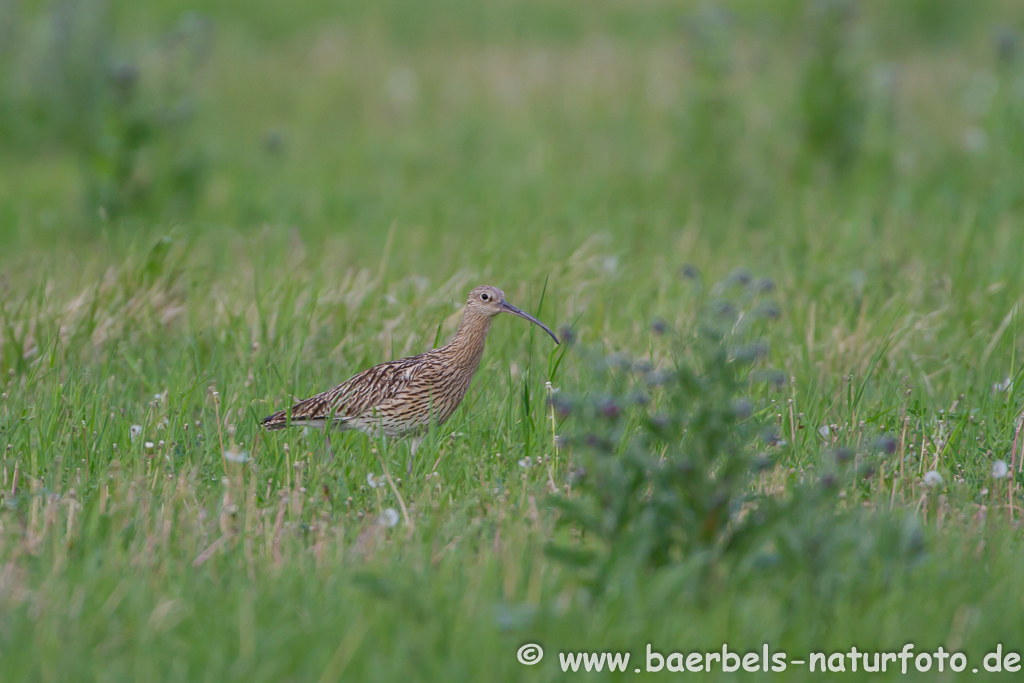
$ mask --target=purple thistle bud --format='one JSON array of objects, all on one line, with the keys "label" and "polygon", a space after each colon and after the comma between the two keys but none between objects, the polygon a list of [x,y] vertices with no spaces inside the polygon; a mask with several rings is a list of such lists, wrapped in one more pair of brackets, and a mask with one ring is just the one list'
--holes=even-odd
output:
[{"label": "purple thistle bud", "polygon": [[735,306],[729,302],[720,300],[713,303],[711,307],[713,314],[717,317],[729,320],[735,320],[737,313]]},{"label": "purple thistle bud", "polygon": [[651,363],[645,360],[635,361],[632,368],[634,372],[645,373],[649,372],[652,368]]},{"label": "purple thistle bud", "polygon": [[653,428],[658,429],[663,429],[669,426],[670,422],[668,417],[662,414],[657,415],[649,417],[649,423]]},{"label": "purple thistle bud", "polygon": [[554,409],[556,416],[561,419],[565,419],[572,413],[573,407],[570,399],[560,393],[556,393],[548,397],[548,405]]},{"label": "purple thistle bud", "polygon": [[891,436],[887,434],[882,434],[874,441],[874,447],[878,450],[890,455],[895,453],[897,444],[895,439]]},{"label": "purple thistle bud", "polygon": [[649,396],[642,392],[636,391],[629,394],[628,400],[631,404],[643,407],[647,405],[650,400]]},{"label": "purple thistle bud", "polygon": [[744,420],[750,417],[753,411],[753,405],[749,400],[741,398],[733,402],[731,409],[734,416],[740,420]]},{"label": "purple thistle bud", "polygon": [[752,281],[753,277],[749,270],[739,266],[729,273],[726,279],[726,283],[731,284],[736,284],[742,286],[747,286]]},{"label": "purple thistle bud", "polygon": [[664,371],[655,371],[647,374],[645,380],[648,386],[655,387],[664,385],[670,379],[670,374]]},{"label": "purple thistle bud", "polygon": [[621,410],[615,399],[609,397],[609,398],[602,399],[598,405],[598,412],[607,419],[614,420],[618,418],[621,412]]},{"label": "purple thistle bud", "polygon": [[700,272],[698,268],[691,264],[685,264],[680,269],[679,273],[681,278],[691,280],[696,280],[700,278]]},{"label": "purple thistle bud", "polygon": [[844,447],[836,448],[833,454],[838,463],[845,463],[852,459],[853,455],[852,451],[849,449]]},{"label": "purple thistle bud", "polygon": [[781,317],[781,309],[777,303],[773,301],[765,301],[758,305],[753,311],[753,315],[758,318],[762,318],[771,320],[775,320]]},{"label": "purple thistle bud", "polygon": [[768,346],[766,342],[755,342],[755,343],[733,348],[730,355],[733,359],[740,362],[752,362],[765,356],[768,352]]}]

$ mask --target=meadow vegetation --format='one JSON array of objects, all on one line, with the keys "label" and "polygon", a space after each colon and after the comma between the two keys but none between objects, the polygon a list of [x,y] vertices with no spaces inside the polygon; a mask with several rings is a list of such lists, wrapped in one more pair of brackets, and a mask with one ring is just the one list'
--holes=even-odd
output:
[{"label": "meadow vegetation", "polygon": [[[628,650],[640,668],[646,643],[661,651],[771,650],[792,652],[867,650],[963,650],[975,667],[994,646],[1024,652],[1021,508],[1024,332],[1018,318],[1024,274],[1024,6],[1009,0],[808,0],[705,2],[395,0],[291,3],[228,0],[202,9],[177,0],[0,2],[0,665],[3,680],[557,680],[559,650]],[[380,361],[421,352],[453,334],[469,289],[485,282],[568,337],[561,347],[510,315],[495,320],[481,368],[462,408],[411,457],[406,443],[338,434],[332,460],[318,431],[260,432],[258,419]],[[525,642],[542,643],[548,656],[529,669],[515,659]]]}]

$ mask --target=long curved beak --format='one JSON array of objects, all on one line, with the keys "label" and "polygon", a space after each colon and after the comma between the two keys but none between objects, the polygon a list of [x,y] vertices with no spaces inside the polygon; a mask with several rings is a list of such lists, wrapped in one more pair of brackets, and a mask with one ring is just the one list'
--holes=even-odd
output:
[{"label": "long curved beak", "polygon": [[503,300],[500,304],[500,308],[505,311],[525,319],[537,325],[550,335],[556,344],[560,344],[559,340],[553,331],[536,318],[529,314]]}]

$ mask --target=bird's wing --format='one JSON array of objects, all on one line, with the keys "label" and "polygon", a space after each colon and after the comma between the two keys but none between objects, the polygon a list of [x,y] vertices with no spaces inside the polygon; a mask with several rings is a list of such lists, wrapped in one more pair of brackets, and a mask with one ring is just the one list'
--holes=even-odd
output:
[{"label": "bird's wing", "polygon": [[285,426],[289,420],[293,422],[322,422],[332,415],[335,421],[343,421],[371,414],[375,408],[405,392],[428,365],[426,354],[380,364],[362,372],[334,388],[299,402],[286,411],[281,411],[265,419],[263,424],[271,429]]}]

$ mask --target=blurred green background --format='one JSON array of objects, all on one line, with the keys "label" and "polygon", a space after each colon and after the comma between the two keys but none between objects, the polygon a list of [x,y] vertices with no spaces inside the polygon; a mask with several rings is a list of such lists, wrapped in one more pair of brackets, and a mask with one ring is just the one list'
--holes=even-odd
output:
[{"label": "blurred green background", "polygon": [[187,226],[197,232],[225,227],[248,232],[295,229],[302,237],[343,236],[357,258],[377,253],[392,223],[411,253],[427,253],[449,269],[501,250],[517,234],[520,249],[552,248],[561,256],[584,236],[602,231],[627,243],[663,242],[690,221],[748,236],[769,249],[778,231],[815,211],[816,229],[836,231],[827,216],[840,211],[885,243],[887,225],[917,223],[933,244],[949,236],[942,225],[976,220],[987,233],[1020,208],[1021,8],[1011,1],[805,2],[486,2],[219,3],[208,8],[168,2],[128,3],[86,0],[52,3],[4,0],[0,113],[0,235],[12,248]]},{"label": "blurred green background", "polygon": [[[1024,347],[1016,321],[1024,282],[1024,8],[1019,0],[742,0],[718,3],[650,0],[384,0],[362,2],[0,0],[0,499],[0,663],[14,680],[554,680],[557,650],[659,647],[664,651],[776,645],[792,649],[963,647],[975,662],[997,642],[1022,649],[1019,441]],[[834,507],[878,518],[790,518],[793,555],[741,559],[708,582],[695,581],[686,561],[620,581],[598,600],[542,549],[557,533],[544,497],[567,486],[572,472],[544,397],[556,388],[585,395],[598,382],[580,354],[558,351],[514,320],[497,322],[467,405],[407,471],[404,450],[385,460],[363,436],[346,436],[337,462],[324,459],[320,437],[294,432],[258,437],[257,418],[385,359],[421,352],[452,334],[469,288],[486,281],[556,328],[571,327],[581,347],[626,353],[661,367],[675,357],[662,332],[692,334],[697,300],[686,263],[712,282],[731,272],[769,278],[782,316],[764,335],[781,386],[750,394],[755,418],[779,427],[767,472],[752,485],[783,498],[830,471],[832,448],[848,447],[882,476],[842,483]],[[362,484],[386,463],[400,476],[415,528],[380,526],[382,510],[399,508],[396,490]],[[536,637],[550,658],[529,671],[514,661],[516,647]],[[234,447],[252,458],[230,469],[222,454]],[[879,433],[894,438],[895,453],[871,451]],[[1000,459],[1012,465],[1009,476],[992,476]]]}]

